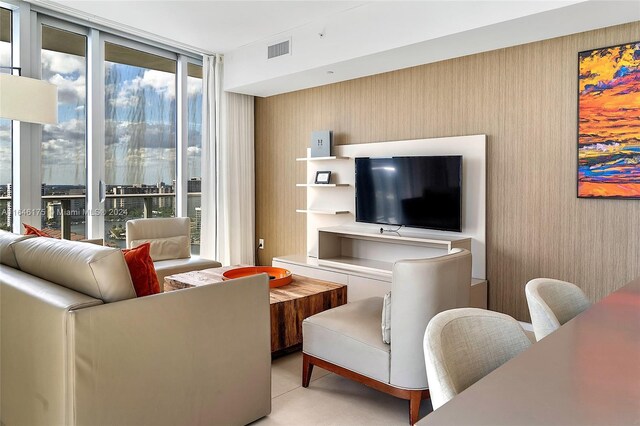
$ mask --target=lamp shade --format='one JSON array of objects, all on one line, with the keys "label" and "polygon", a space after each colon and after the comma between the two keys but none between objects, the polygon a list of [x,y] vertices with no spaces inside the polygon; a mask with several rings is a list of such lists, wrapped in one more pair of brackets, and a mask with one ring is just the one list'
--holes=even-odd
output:
[{"label": "lamp shade", "polygon": [[13,120],[43,124],[57,124],[57,86],[45,81],[25,77],[6,74],[0,74],[0,118],[5,118]]}]

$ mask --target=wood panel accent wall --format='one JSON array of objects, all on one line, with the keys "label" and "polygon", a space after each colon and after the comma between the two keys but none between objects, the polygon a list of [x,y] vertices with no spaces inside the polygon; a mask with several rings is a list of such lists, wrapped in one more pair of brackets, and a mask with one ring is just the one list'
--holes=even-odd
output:
[{"label": "wood panel accent wall", "polygon": [[490,308],[526,320],[530,319],[523,290],[527,281],[536,277],[551,277],[577,283],[595,302],[640,274],[640,201],[578,199],[576,194],[577,130],[577,55],[580,51],[640,40],[640,21],[629,24],[493,51],[282,95],[256,99],[256,237],[266,239],[266,249],[260,252],[260,264],[270,264],[272,256],[305,253],[305,215],[294,212],[305,204],[305,190],[294,185],[305,180],[304,164],[294,160],[304,156],[312,130],[333,129],[336,144],[348,144],[476,134],[488,134],[487,153],[487,250]]}]

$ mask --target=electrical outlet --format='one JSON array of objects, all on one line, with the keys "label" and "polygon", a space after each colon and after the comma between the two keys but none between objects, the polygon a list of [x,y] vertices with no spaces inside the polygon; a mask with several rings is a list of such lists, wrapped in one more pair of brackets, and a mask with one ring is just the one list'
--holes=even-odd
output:
[{"label": "electrical outlet", "polygon": [[258,247],[259,249],[263,249],[265,248],[264,239],[259,239]]}]

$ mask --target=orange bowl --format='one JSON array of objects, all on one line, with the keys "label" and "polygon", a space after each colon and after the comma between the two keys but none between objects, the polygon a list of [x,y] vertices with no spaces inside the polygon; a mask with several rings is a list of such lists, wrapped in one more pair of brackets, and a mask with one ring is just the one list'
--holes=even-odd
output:
[{"label": "orange bowl", "polygon": [[224,280],[234,279],[265,273],[269,276],[269,287],[272,288],[280,287],[291,283],[292,279],[292,275],[290,271],[282,268],[261,266],[252,266],[250,267],[240,267],[228,270],[222,274]]}]

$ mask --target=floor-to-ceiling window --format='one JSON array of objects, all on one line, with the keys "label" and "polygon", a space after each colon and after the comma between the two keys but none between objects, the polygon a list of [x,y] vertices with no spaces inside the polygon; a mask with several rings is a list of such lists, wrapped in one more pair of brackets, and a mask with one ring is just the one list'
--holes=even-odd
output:
[{"label": "floor-to-ceiling window", "polygon": [[[10,120],[0,118],[0,229],[7,230],[11,230],[12,222],[12,129]],[[0,8],[0,67],[12,67],[12,13],[9,9]],[[8,69],[0,68],[0,72],[11,72]]]},{"label": "floor-to-ceiling window", "polygon": [[86,60],[87,36],[46,25],[42,25],[41,32],[42,48],[41,52],[42,78],[58,86],[58,125],[43,125],[41,150],[42,208],[42,227],[51,235],[74,239],[86,239],[86,75],[87,65]]},{"label": "floor-to-ceiling window", "polygon": [[128,219],[147,217],[175,217],[176,136],[176,60],[135,49],[115,43],[105,42],[105,180],[107,184],[105,227],[105,242],[111,245],[124,246],[125,224]]},{"label": "floor-to-ceiling window", "polygon": [[[0,66],[12,65],[11,53],[19,51],[22,65],[24,76],[46,80],[58,86],[58,123],[54,125],[26,125],[26,131],[15,132],[12,139],[10,120],[0,121],[0,211],[4,213],[0,220],[0,228],[8,230],[19,217],[10,202],[20,203],[20,211],[42,213],[41,226],[53,236],[72,239],[103,238],[108,245],[124,247],[126,220],[137,218],[188,216],[192,222],[192,246],[195,253],[199,252],[200,232],[199,218],[201,162],[202,66],[198,55],[117,32],[93,28],[91,23],[75,19],[71,22],[35,10],[27,3],[20,3],[15,10],[0,9]],[[11,34],[33,34],[27,47],[15,39],[11,48]],[[12,191],[12,176],[25,176],[25,170],[29,176],[20,183],[21,191]],[[31,149],[16,151],[17,146]],[[12,173],[12,160],[17,162]],[[11,22],[19,27],[11,30]]]},{"label": "floor-to-ceiling window", "polygon": [[202,123],[202,66],[191,63],[188,63],[187,68],[187,117],[187,124],[188,128],[187,141],[187,175],[188,179],[187,194],[187,213],[191,220],[191,234],[192,252],[195,254],[199,253],[201,230],[201,179]]}]

